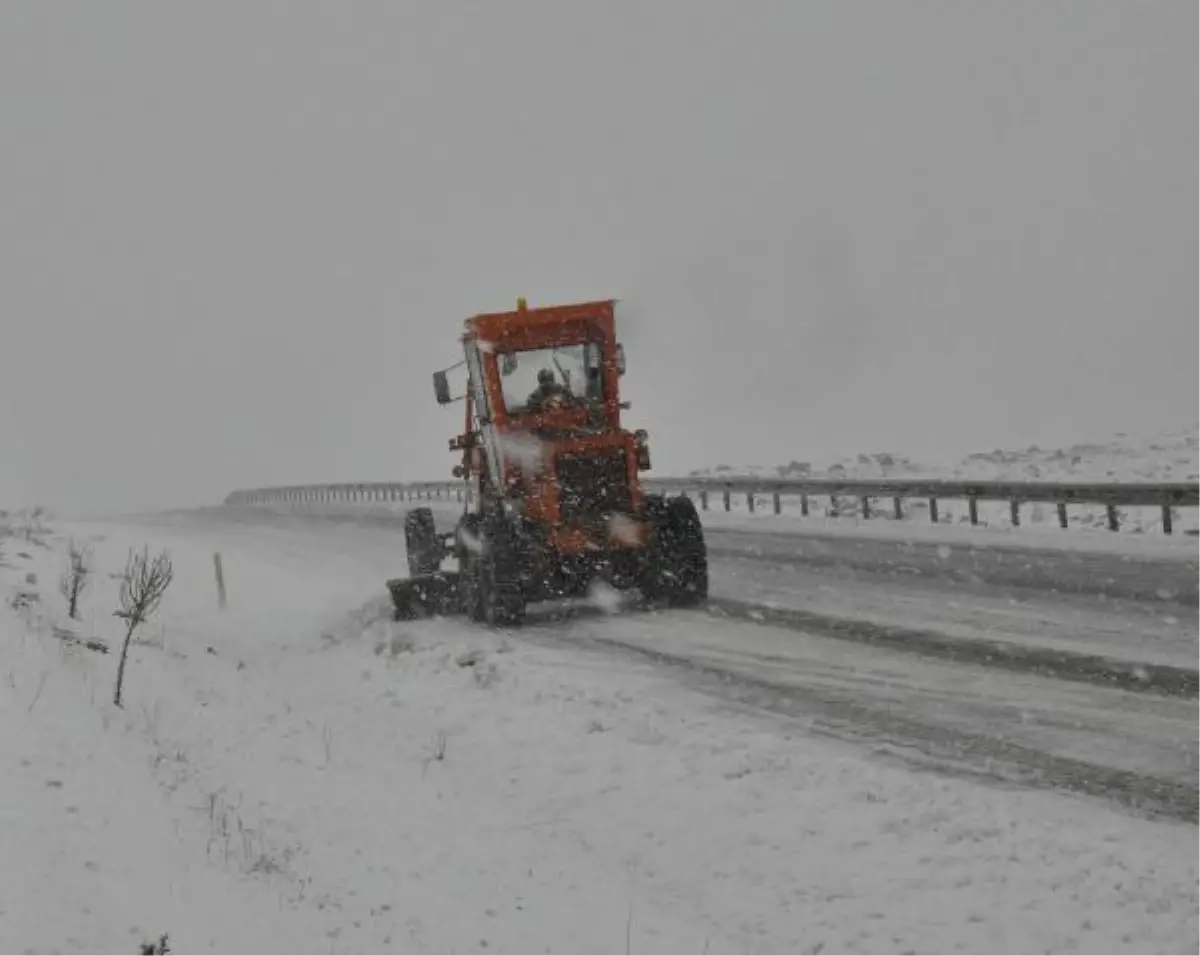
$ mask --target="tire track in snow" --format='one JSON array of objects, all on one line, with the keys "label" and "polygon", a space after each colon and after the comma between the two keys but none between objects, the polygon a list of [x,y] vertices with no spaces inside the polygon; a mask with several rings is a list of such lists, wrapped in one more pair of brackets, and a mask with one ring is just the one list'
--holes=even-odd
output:
[{"label": "tire track in snow", "polygon": [[1155,692],[1192,698],[1200,697],[1200,674],[1195,670],[1155,664],[1133,664],[1100,656],[1001,641],[986,641],[946,635],[936,631],[895,626],[796,609],[775,607],[728,598],[710,598],[707,609],[711,614],[736,617],[833,638],[876,645],[942,659],[1101,685],[1136,691]]},{"label": "tire track in snow", "polygon": [[1018,545],[1008,540],[987,548],[972,542],[950,544],[932,541],[873,538],[812,529],[788,532],[768,529],[748,531],[706,527],[710,556],[786,566],[835,569],[897,579],[914,579],[951,588],[970,588],[984,585],[1033,592],[1096,596],[1194,608],[1200,598],[1197,575],[1200,570],[1194,552],[1187,557],[1095,552]]},{"label": "tire track in snow", "polygon": [[[653,636],[647,642],[578,625],[602,615],[593,609],[576,607],[532,614],[525,627],[512,633],[555,644],[567,641],[639,656],[676,671],[694,688],[741,705],[807,721],[809,730],[901,759],[911,766],[1004,784],[1067,791],[1108,800],[1142,815],[1200,823],[1200,789],[1181,781],[1044,751],[997,734],[982,733],[901,713],[883,701],[873,701],[799,678],[798,684],[749,673],[693,653],[683,654],[653,646]],[[555,637],[543,636],[552,628],[560,631]]]}]

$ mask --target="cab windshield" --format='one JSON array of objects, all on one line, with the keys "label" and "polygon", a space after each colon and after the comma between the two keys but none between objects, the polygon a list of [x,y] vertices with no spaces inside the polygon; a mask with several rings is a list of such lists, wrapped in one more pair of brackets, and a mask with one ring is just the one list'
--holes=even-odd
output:
[{"label": "cab windshield", "polygon": [[498,357],[501,374],[502,392],[507,414],[514,415],[574,405],[600,403],[602,399],[599,347],[590,343],[551,348],[535,349],[501,353]]}]

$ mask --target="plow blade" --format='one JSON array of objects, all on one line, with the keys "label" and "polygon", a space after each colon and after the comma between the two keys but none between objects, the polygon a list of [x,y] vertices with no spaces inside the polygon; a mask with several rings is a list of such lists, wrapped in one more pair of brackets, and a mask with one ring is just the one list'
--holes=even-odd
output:
[{"label": "plow blade", "polygon": [[424,617],[440,616],[461,613],[461,606],[458,582],[459,576],[457,572],[437,572],[432,574],[392,579],[387,582],[387,587],[392,597],[394,608],[394,619],[399,620],[411,620]]}]

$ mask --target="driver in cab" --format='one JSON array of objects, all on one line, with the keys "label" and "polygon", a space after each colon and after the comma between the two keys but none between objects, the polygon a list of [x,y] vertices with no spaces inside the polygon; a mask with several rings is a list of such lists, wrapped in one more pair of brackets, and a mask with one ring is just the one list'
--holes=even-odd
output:
[{"label": "driver in cab", "polygon": [[543,368],[537,373],[538,385],[531,394],[526,404],[527,409],[534,412],[543,411],[568,401],[573,397],[568,388],[556,380],[552,370]]}]

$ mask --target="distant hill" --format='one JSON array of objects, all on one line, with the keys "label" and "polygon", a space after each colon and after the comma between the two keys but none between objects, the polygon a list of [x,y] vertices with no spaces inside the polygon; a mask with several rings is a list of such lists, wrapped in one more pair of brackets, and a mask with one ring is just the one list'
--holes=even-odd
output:
[{"label": "distant hill", "polygon": [[1117,432],[1108,441],[1080,443],[1063,448],[998,449],[970,454],[953,465],[922,463],[895,452],[864,453],[824,465],[798,460],[775,466],[742,466],[720,465],[691,472],[692,476],[724,477],[747,476],[770,478],[872,478],[895,477],[995,480],[1185,481],[1200,478],[1200,426],[1163,431],[1140,438]]}]

